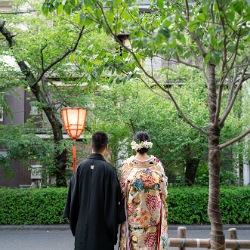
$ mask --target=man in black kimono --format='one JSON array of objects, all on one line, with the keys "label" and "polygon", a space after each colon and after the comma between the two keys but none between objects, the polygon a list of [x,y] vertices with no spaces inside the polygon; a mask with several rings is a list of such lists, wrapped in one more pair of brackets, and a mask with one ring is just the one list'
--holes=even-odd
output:
[{"label": "man in black kimono", "polygon": [[106,134],[102,132],[97,132],[92,135],[92,153],[87,160],[80,163],[71,180],[64,213],[64,217],[69,218],[71,231],[75,238],[75,250],[113,250],[114,246],[117,242],[118,224],[122,223],[125,220],[124,205],[118,180],[115,168],[110,164],[105,161],[104,156],[108,148],[108,138]]}]

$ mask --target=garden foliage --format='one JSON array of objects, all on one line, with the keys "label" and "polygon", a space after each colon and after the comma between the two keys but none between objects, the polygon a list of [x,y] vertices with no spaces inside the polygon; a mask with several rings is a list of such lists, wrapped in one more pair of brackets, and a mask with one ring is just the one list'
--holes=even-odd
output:
[{"label": "garden foliage", "polygon": [[[67,188],[61,188],[27,189],[16,189],[2,188],[0,191],[0,225],[16,225],[59,224],[68,222],[62,216],[67,194]],[[209,224],[209,221],[207,213],[208,193],[208,188],[199,188],[195,187],[189,188],[177,188],[169,187],[169,196],[167,200],[169,207],[169,224]],[[222,219],[224,224],[235,224],[250,223],[249,211],[250,205],[250,187],[223,187],[221,190],[221,203]]]}]

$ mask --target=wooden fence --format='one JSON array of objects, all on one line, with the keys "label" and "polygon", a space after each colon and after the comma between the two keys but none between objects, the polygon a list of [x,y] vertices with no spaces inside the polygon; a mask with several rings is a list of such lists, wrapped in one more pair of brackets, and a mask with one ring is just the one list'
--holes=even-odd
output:
[{"label": "wooden fence", "polygon": [[[186,238],[186,228],[184,227],[178,227],[177,236],[177,238],[170,238],[168,239],[168,243],[169,247],[176,247],[180,249],[178,250],[184,250],[189,247],[196,248],[205,248],[210,249],[210,239],[196,239]],[[228,249],[234,250],[245,249],[250,249],[250,240],[238,240],[237,237],[237,232],[236,228],[232,228],[228,229],[230,237],[230,239],[226,239],[225,242],[227,250]]]}]

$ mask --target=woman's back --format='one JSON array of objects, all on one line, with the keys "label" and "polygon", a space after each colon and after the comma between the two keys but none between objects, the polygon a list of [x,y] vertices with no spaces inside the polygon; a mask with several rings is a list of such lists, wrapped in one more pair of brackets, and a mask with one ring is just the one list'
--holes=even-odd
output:
[{"label": "woman's back", "polygon": [[148,150],[152,147],[153,144],[148,134],[144,131],[138,131],[134,136],[131,146],[137,154],[127,159],[122,166],[120,183],[125,202],[126,215],[127,221],[121,225],[120,250],[127,250],[131,249],[146,250],[167,249],[167,239],[168,235],[167,218],[168,212],[166,200],[167,196],[167,179],[162,164],[156,157],[147,155]]},{"label": "woman's back", "polygon": [[128,173],[124,177],[126,180],[126,184],[121,186],[126,186],[127,197],[128,219],[130,226],[135,227],[147,228],[151,226],[155,226],[160,222],[161,207],[162,203],[161,198],[163,177],[159,163],[159,162],[156,158],[151,156],[148,161],[139,161],[134,157],[129,158],[123,167],[122,174]]}]

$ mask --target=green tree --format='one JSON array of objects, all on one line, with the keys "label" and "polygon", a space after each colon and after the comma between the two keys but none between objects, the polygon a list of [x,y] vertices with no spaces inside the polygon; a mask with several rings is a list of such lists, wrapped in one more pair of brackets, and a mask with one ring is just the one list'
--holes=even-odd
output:
[{"label": "green tree", "polygon": [[[0,156],[0,163],[6,178],[11,177],[15,173],[9,168],[11,161],[21,161],[24,166],[27,166],[27,168],[30,168],[30,161],[35,160],[44,166],[44,170],[43,173],[48,173],[54,170],[50,167],[54,165],[54,158],[53,156],[54,152],[54,148],[53,143],[49,140],[44,140],[31,132],[27,131],[27,126],[19,125],[0,125],[0,148],[8,148],[6,156]],[[45,179],[49,176],[47,176],[43,179]]]},{"label": "green tree", "polygon": [[[120,71],[129,74],[134,73],[135,68],[139,68],[151,82],[157,85],[161,91],[171,99],[182,118],[192,127],[208,137],[208,146],[209,190],[208,213],[211,224],[211,232],[210,237],[212,249],[225,249],[225,239],[221,217],[220,204],[220,150],[238,141],[250,133],[249,127],[237,136],[228,141],[220,141],[224,126],[242,86],[246,84],[250,76],[248,72],[249,64],[249,26],[250,7],[248,1],[244,0],[224,1],[220,0],[202,1],[193,1],[191,5],[188,0],[176,1],[177,0],[166,1],[162,0],[152,1],[150,13],[142,13],[134,0],[122,0],[107,1],[90,0],[81,2],[81,21],[86,25],[93,21],[105,29],[108,34],[115,38],[123,31],[130,33],[130,47],[118,40],[123,48],[124,65],[120,65]],[[203,73],[203,79],[207,86],[207,103],[208,121],[206,130],[198,126],[182,110],[171,91],[164,87],[167,79],[160,80],[157,76],[158,72],[154,70],[153,63],[148,70],[141,62],[147,58],[154,59],[157,55],[167,61],[196,68]],[[55,9],[64,9],[69,15],[75,7],[79,5],[80,1],[69,1],[46,0],[42,9],[46,13]],[[130,55],[134,63],[134,67],[128,68],[128,63]],[[223,95],[225,88],[230,88],[229,94]],[[224,106],[222,101],[223,97],[227,99]]]},{"label": "green tree", "polygon": [[[70,19],[63,16],[52,15],[46,18],[39,13],[41,5],[35,4],[30,6],[35,14],[23,13],[25,14],[18,14],[18,9],[22,6],[16,6],[16,11],[13,15],[1,14],[0,19],[0,31],[6,42],[7,48],[1,51],[2,55],[6,55],[14,59],[19,70],[14,67],[10,67],[7,62],[2,62],[1,68],[5,69],[4,73],[7,77],[1,81],[1,91],[6,90],[11,91],[16,86],[23,88],[30,92],[34,99],[32,103],[45,113],[50,127],[52,131],[55,148],[55,159],[54,163],[57,186],[66,186],[65,172],[67,161],[67,149],[60,146],[63,138],[63,132],[60,111],[63,106],[88,106],[90,102],[89,93],[95,84],[98,78],[98,67],[102,67],[102,62],[94,58],[94,51],[93,44],[99,44],[95,47],[101,47],[102,45],[99,40],[104,40],[105,35],[98,32],[92,33],[93,29],[85,29],[83,25],[76,25],[76,17],[72,15]],[[103,49],[108,47],[112,41],[103,46]],[[90,64],[91,56],[95,62]],[[84,59],[90,61],[87,63],[83,63]],[[1,106],[5,104],[1,99]],[[72,60],[72,54],[76,55]],[[94,74],[91,66],[95,69]],[[76,49],[81,46],[81,50]]]},{"label": "green tree", "polygon": [[[111,155],[112,163],[116,165],[119,162],[133,153],[130,146],[130,142],[135,131],[140,130],[144,130],[148,131],[152,138],[155,147],[149,152],[160,158],[163,163],[166,172],[169,177],[170,182],[174,182],[176,175],[186,182],[187,185],[194,185],[196,174],[199,165],[204,165],[207,160],[208,149],[207,148],[207,138],[198,131],[194,130],[187,124],[183,120],[176,110],[170,100],[160,97],[152,92],[156,88],[144,88],[142,81],[131,80],[123,84],[115,84],[103,85],[93,96],[93,102],[96,106],[93,110],[93,120],[92,129],[107,131],[110,136],[109,147],[112,153]],[[179,85],[170,87],[172,92],[176,97],[179,104],[185,112],[200,126],[205,128],[208,118],[207,114],[206,95],[206,87],[201,80],[201,74],[195,70],[187,70],[183,67],[179,67],[177,71],[171,71],[169,78],[173,82],[178,81]],[[229,138],[242,128],[242,124],[238,119],[238,115],[233,113],[230,117],[226,133],[224,134],[225,138]],[[231,163],[232,156],[227,151],[222,155],[223,165],[226,173],[231,170],[235,164]],[[181,79],[178,78],[181,72]],[[234,146],[234,152],[237,146]],[[195,114],[192,110],[196,110]]]}]

